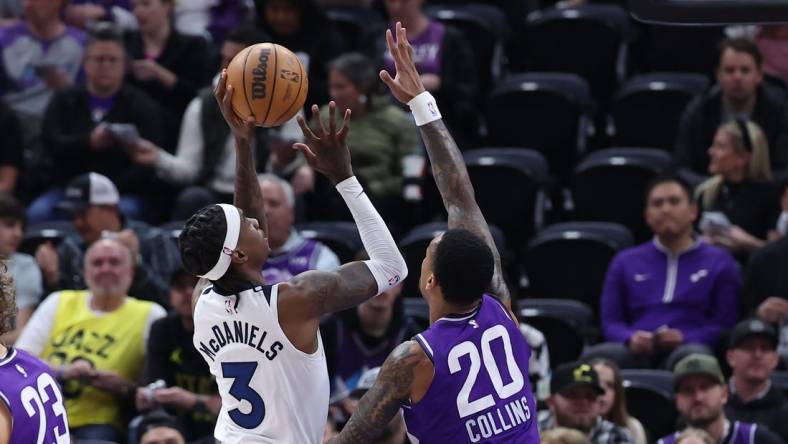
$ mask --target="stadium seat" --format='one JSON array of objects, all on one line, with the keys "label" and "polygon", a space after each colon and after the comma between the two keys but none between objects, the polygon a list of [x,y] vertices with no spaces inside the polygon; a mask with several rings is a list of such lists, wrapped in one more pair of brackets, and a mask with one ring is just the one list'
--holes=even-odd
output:
[{"label": "stadium seat", "polygon": [[523,18],[531,11],[537,9],[538,6],[534,0],[434,0],[436,1],[429,0],[426,4],[455,5],[477,4],[482,3],[493,6],[503,12],[504,16],[508,23],[508,27],[511,33],[516,33],[522,30],[525,24]]},{"label": "stadium seat", "polygon": [[776,371],[772,374],[771,379],[773,384],[778,387],[783,391],[786,396],[788,396],[788,371]]},{"label": "stadium seat", "polygon": [[[405,282],[402,294],[406,298],[410,297],[421,298],[418,286],[419,275],[421,268],[421,264],[425,256],[427,247],[434,237],[446,231],[448,227],[446,222],[435,222],[417,226],[404,235],[399,242],[399,247],[406,262],[409,272]],[[505,237],[502,231],[494,226],[490,226],[490,230],[497,247],[502,256],[506,244]]]},{"label": "stadium seat", "polygon": [[642,148],[611,148],[590,153],[577,167],[571,181],[571,189],[575,214],[574,219],[581,220],[616,222],[626,226],[633,232],[636,242],[644,241],[652,236],[643,218],[644,198],[645,187],[653,177],[668,172],[673,166],[672,156],[663,150]]},{"label": "stadium seat", "polygon": [[615,90],[618,81],[624,78],[626,65],[626,42],[629,26],[629,16],[623,8],[610,4],[587,4],[576,7],[562,8],[554,8],[532,12],[527,16],[525,32],[518,43],[521,49],[518,59],[514,61],[516,66],[527,71],[553,71],[574,73],[583,77],[589,82],[594,97],[600,103],[605,103]]},{"label": "stadium seat", "polygon": [[593,309],[594,313],[598,312],[599,299],[607,268],[610,261],[618,251],[632,245],[634,241],[631,233],[626,227],[618,224],[605,222],[569,222],[548,226],[537,234],[530,240],[525,255],[524,268],[528,283],[526,293],[532,297],[570,299],[582,302]]},{"label": "stadium seat", "polygon": [[716,57],[716,47],[724,36],[723,28],[712,26],[695,27],[683,26],[672,26],[648,24],[640,24],[639,29],[639,38],[630,47],[630,56],[633,60],[634,69],[639,72],[662,72],[669,71],[692,72],[709,76],[713,74],[717,62]]},{"label": "stadium seat", "polygon": [[514,251],[519,251],[524,243],[543,222],[547,196],[546,189],[550,179],[546,159],[537,152],[529,149],[489,148],[468,151],[464,152],[464,158],[475,193],[476,199],[488,223],[492,224],[503,230],[509,247]]},{"label": "stadium seat", "polygon": [[184,227],[185,221],[180,220],[178,221],[171,221],[163,224],[158,227],[163,230],[169,232],[172,238],[177,239],[180,235]]},{"label": "stadium seat", "polygon": [[672,373],[664,370],[632,369],[622,369],[622,373],[627,401],[627,408],[630,414],[639,420],[646,430],[648,442],[654,442],[658,439],[675,431],[678,416],[673,399]]},{"label": "stadium seat", "polygon": [[34,255],[39,245],[46,242],[50,242],[56,247],[67,235],[77,235],[73,224],[69,221],[50,221],[32,225],[26,228],[22,241],[19,247],[19,252]]},{"label": "stadium seat", "polygon": [[764,72],[763,78],[764,84],[769,86],[774,90],[781,92],[783,95],[788,96],[788,82],[784,79],[780,77],[765,73]]},{"label": "stadium seat", "polygon": [[294,228],[305,238],[318,240],[330,248],[339,258],[341,264],[353,261],[357,254],[363,247],[356,225],[352,222],[328,221],[323,222],[312,222],[297,224]]},{"label": "stadium seat", "polygon": [[526,147],[540,151],[547,158],[551,171],[559,178],[566,180],[579,157],[578,153],[585,149],[585,139],[591,128],[590,114],[594,110],[587,82],[574,74],[556,73],[527,73],[509,76],[503,79],[496,85],[487,98],[484,108],[488,146]]},{"label": "stadium seat", "polygon": [[426,300],[420,297],[411,297],[402,299],[404,306],[405,316],[411,318],[421,329],[425,329],[429,327],[429,308]]},{"label": "stadium seat", "polygon": [[521,321],[537,329],[545,335],[550,356],[550,363],[553,368],[558,365],[578,359],[586,344],[584,333],[591,324],[593,316],[591,309],[578,301],[548,299],[525,299],[518,302],[518,310]]},{"label": "stadium seat", "polygon": [[364,8],[343,7],[327,9],[326,13],[333,26],[335,31],[339,33],[345,44],[347,51],[358,51],[362,46],[362,39],[366,37],[372,30],[386,25],[383,19],[374,9]]},{"label": "stadium seat", "polygon": [[637,76],[627,81],[615,96],[611,107],[609,131],[616,146],[641,146],[659,148],[672,152],[675,142],[679,121],[687,104],[697,95],[704,91],[708,84],[708,78],[700,74],[682,73],[657,73]]},{"label": "stadium seat", "polygon": [[458,5],[439,5],[428,7],[425,12],[431,17],[456,28],[464,34],[471,48],[475,62],[477,77],[479,81],[479,91],[483,94],[489,91],[491,86],[500,75],[503,55],[503,43],[507,33],[506,17],[500,9],[494,6],[478,3],[469,3]]}]

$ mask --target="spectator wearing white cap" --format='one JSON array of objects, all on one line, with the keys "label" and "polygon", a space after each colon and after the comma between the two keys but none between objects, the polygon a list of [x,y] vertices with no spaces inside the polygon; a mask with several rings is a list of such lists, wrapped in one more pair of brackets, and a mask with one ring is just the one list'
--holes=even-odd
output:
[{"label": "spectator wearing white cap", "polygon": [[83,273],[84,254],[90,245],[101,238],[115,238],[129,248],[136,260],[133,280],[129,294],[141,299],[154,301],[166,306],[169,290],[168,285],[170,274],[180,266],[179,255],[173,238],[165,232],[142,223],[128,220],[121,214],[118,208],[120,197],[117,189],[110,179],[92,171],[77,177],[66,187],[64,199],[58,203],[58,207],[70,212],[77,234],[68,236],[56,248],[48,242],[39,246],[35,255],[44,277],[45,285],[48,290],[83,289],[86,285]]},{"label": "spectator wearing white cap", "polygon": [[[408,441],[406,436],[407,434],[405,424],[402,416],[398,414],[390,421],[386,428],[376,440],[370,442],[370,444],[401,444]],[[352,403],[356,404],[367,391],[372,388],[377,379],[380,372],[380,367],[375,367],[366,371],[360,376],[358,384],[355,388],[349,395],[349,399]]]}]

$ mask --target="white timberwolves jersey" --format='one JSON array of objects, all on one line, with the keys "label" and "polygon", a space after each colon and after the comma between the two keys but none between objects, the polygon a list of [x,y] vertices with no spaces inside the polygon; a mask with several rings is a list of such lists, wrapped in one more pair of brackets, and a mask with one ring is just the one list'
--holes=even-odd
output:
[{"label": "white timberwolves jersey", "polygon": [[318,332],[318,350],[312,354],[303,353],[289,342],[279,325],[277,306],[278,286],[254,286],[235,295],[226,296],[216,292],[212,285],[204,289],[195,307],[194,316],[195,329],[193,342],[208,364],[217,382],[222,404],[215,430],[215,438],[224,443],[281,443],[308,444],[321,442],[328,411],[329,395],[329,382],[323,345]]}]

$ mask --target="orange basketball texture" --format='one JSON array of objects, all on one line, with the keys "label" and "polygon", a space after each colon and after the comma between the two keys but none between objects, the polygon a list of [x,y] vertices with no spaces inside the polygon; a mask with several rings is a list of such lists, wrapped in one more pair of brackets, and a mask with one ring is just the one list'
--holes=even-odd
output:
[{"label": "orange basketball texture", "polygon": [[308,79],[302,63],[294,53],[281,45],[269,43],[260,43],[245,48],[234,57],[227,67],[227,83],[233,87],[232,106],[237,115],[243,118],[253,116],[257,126],[269,127],[278,126],[291,119],[304,105],[308,88]]}]

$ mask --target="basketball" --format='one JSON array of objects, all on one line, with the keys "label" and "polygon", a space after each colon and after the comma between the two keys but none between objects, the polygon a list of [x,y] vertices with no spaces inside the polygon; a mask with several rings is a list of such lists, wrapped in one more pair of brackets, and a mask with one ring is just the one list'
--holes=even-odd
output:
[{"label": "basketball", "polygon": [[291,119],[304,105],[308,88],[307,75],[301,62],[295,54],[281,45],[269,43],[260,43],[245,48],[234,57],[227,67],[227,83],[233,87],[232,105],[235,112],[240,118],[254,117],[256,126],[269,127],[278,126]]}]

